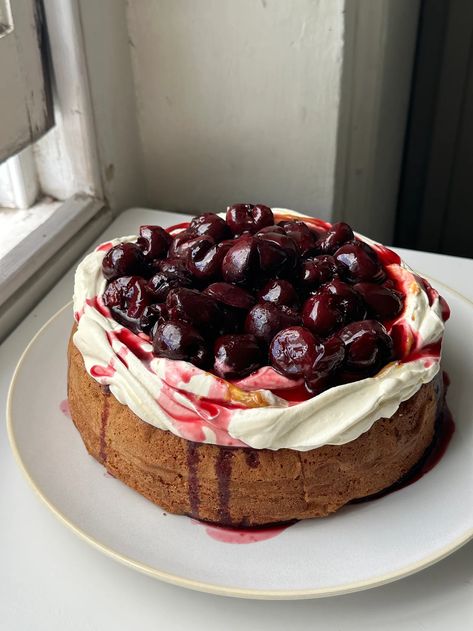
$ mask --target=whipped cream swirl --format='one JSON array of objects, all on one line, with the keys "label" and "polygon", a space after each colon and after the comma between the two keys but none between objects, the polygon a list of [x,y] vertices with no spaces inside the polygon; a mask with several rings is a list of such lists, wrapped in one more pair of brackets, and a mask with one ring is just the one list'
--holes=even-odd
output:
[{"label": "whipped cream swirl", "polygon": [[[160,429],[169,431],[187,440],[231,446],[305,451],[329,444],[338,445],[352,441],[365,432],[379,419],[392,416],[403,401],[407,400],[438,374],[440,361],[440,344],[444,330],[441,297],[395,255],[384,260],[385,267],[405,292],[405,308],[391,328],[403,333],[404,350],[402,359],[390,363],[373,377],[331,388],[305,401],[293,404],[271,392],[275,390],[280,394],[298,385],[267,366],[238,382],[231,383],[186,362],[154,357],[149,339],[144,334],[136,335],[115,321],[101,299],[107,283],[101,272],[102,259],[109,248],[121,242],[137,240],[135,235],[114,240],[99,247],[82,261],[76,270],[74,292],[74,313],[78,328],[72,340],[82,355],[88,374],[102,385],[107,385],[118,401],[127,406],[142,420]],[[330,224],[284,209],[273,209],[278,219],[284,216],[300,219],[326,230]],[[360,235],[356,235],[382,253],[391,251]]]}]

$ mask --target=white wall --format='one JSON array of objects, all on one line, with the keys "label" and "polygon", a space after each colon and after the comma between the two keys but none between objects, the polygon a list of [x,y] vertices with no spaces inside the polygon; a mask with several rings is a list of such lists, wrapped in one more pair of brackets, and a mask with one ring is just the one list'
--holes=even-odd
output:
[{"label": "white wall", "polygon": [[148,200],[155,207],[177,210],[192,209],[218,210],[235,201],[259,201],[274,205],[290,207],[329,218],[334,202],[334,184],[343,46],[344,0],[128,0],[127,17]]}]

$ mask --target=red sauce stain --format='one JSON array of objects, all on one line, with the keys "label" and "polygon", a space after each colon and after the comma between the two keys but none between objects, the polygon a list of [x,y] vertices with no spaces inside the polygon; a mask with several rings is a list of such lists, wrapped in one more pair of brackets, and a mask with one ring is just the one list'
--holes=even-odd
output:
[{"label": "red sauce stain", "polygon": [[101,244],[97,247],[95,251],[101,251],[106,252],[114,245],[110,242],[106,242],[102,244]]},{"label": "red sauce stain", "polygon": [[427,345],[420,349],[416,349],[411,352],[406,356],[402,358],[401,363],[404,363],[421,359],[426,358],[432,358],[436,359],[440,357],[441,349],[441,341]]},{"label": "red sauce stain", "polygon": [[99,439],[99,458],[101,463],[105,465],[107,456],[106,451],[106,434],[108,422],[109,414],[109,400],[106,396],[103,400],[103,405],[101,413],[101,419]]},{"label": "red sauce stain", "polygon": [[400,265],[401,259],[399,255],[390,249],[378,243],[370,245],[376,252],[380,260],[384,266],[393,265]]},{"label": "red sauce stain", "polygon": [[59,405],[60,410],[65,417],[71,418],[70,406],[69,405],[68,399],[64,399],[66,400],[61,401]]},{"label": "red sauce stain", "polygon": [[199,443],[189,442],[187,444],[187,463],[189,472],[188,477],[188,490],[189,502],[192,516],[198,518],[199,516],[200,499],[199,490],[198,472],[199,454]]},{"label": "red sauce stain", "polygon": [[441,313],[443,321],[445,322],[450,318],[451,312],[448,304],[445,299],[441,296],[439,296],[439,300],[441,308]]},{"label": "red sauce stain", "polygon": [[290,405],[295,405],[302,402],[314,397],[307,390],[304,385],[299,385],[292,388],[280,389],[272,389],[273,394],[282,398],[289,402]]},{"label": "red sauce stain", "polygon": [[187,228],[190,224],[190,222],[184,222],[176,224],[175,224],[167,228],[166,229],[167,232],[171,234],[176,231],[179,230],[183,230]]},{"label": "red sauce stain", "polygon": [[82,308],[78,311],[74,312],[74,318],[76,322],[79,322],[84,312],[84,309]]},{"label": "red sauce stain", "polygon": [[108,377],[112,377],[115,373],[115,368],[110,364],[104,367],[99,365],[95,365],[91,367],[90,372],[91,375],[96,378]]},{"label": "red sauce stain", "polygon": [[123,328],[116,331],[112,331],[108,334],[111,340],[116,339],[122,343],[125,347],[139,359],[145,363],[148,363],[148,368],[151,361],[155,357],[152,351],[145,350],[145,345],[147,342],[128,329]]},{"label": "red sauce stain", "polygon": [[104,305],[101,297],[97,296],[93,298],[86,298],[86,304],[94,308],[102,315],[107,318],[111,318],[111,313],[109,309]]},{"label": "red sauce stain", "polygon": [[241,529],[225,527],[215,525],[207,524],[203,522],[194,522],[203,526],[208,536],[215,540],[223,543],[238,544],[247,544],[261,542],[276,537],[293,524],[293,523],[271,527],[263,528],[253,528]]}]

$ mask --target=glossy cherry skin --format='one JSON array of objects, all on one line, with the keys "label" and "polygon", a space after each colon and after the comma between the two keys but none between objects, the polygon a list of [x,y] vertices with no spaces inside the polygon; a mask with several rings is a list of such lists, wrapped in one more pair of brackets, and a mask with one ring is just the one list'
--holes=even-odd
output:
[{"label": "glossy cherry skin", "polygon": [[263,274],[272,276],[287,275],[293,273],[298,259],[298,251],[295,243],[289,236],[275,232],[261,232],[255,235],[256,246],[259,262],[259,269]]},{"label": "glossy cherry skin", "polygon": [[170,320],[187,322],[206,336],[211,336],[220,326],[222,314],[216,301],[211,297],[193,289],[180,288],[171,290],[168,295],[166,301],[166,305]]},{"label": "glossy cherry skin", "polygon": [[232,238],[232,233],[226,221],[214,213],[204,213],[196,217],[192,220],[189,226],[189,230],[197,236],[210,236],[215,242],[219,242],[228,239]]},{"label": "glossy cherry skin", "polygon": [[336,278],[322,286],[322,291],[330,293],[336,297],[339,308],[343,315],[344,322],[347,323],[356,320],[363,320],[366,316],[366,308],[363,301],[360,297],[359,293],[353,289],[353,287],[344,282],[340,278]]},{"label": "glossy cherry skin", "polygon": [[160,302],[164,302],[169,292],[173,289],[181,287],[191,288],[193,285],[192,277],[187,273],[180,273],[164,272],[158,271],[148,282],[148,289],[153,296],[155,301]]},{"label": "glossy cherry skin", "polygon": [[317,335],[323,337],[328,335],[339,329],[345,322],[344,315],[340,307],[340,303],[336,296],[328,292],[321,291],[307,299],[302,310],[302,319],[304,326]]},{"label": "glossy cherry skin", "polygon": [[270,208],[264,205],[242,204],[236,204],[229,207],[226,214],[226,221],[235,236],[246,232],[253,234],[263,228],[274,224],[274,219],[273,214]]},{"label": "glossy cherry skin", "polygon": [[303,221],[295,220],[294,221],[288,220],[286,221],[282,221],[277,224],[284,229],[287,236],[291,238],[295,243],[297,247],[300,256],[304,257],[309,255],[315,248],[316,240],[316,236]]},{"label": "glossy cherry skin", "polygon": [[393,352],[393,343],[391,338],[382,324],[375,320],[366,320],[358,322],[353,322],[342,329],[338,334],[338,336],[344,344],[346,349],[346,353],[345,364],[347,369],[353,371],[375,371],[392,358]]},{"label": "glossy cherry skin", "polygon": [[201,241],[202,237],[194,233],[187,228],[187,229],[177,234],[174,238],[169,249],[169,258],[181,258],[187,260],[188,252],[196,242]]},{"label": "glossy cherry skin", "polygon": [[178,321],[170,321],[159,325],[155,329],[153,333],[153,344],[154,352],[157,357],[162,357],[174,360],[188,361],[199,367],[205,367],[209,364],[210,356],[205,340],[192,326],[187,323]]},{"label": "glossy cherry skin", "polygon": [[295,378],[311,374],[313,365],[317,356],[316,349],[317,341],[313,334],[307,329],[299,326],[292,326],[279,331],[272,340],[269,351],[269,356],[271,364],[274,368],[286,376]]},{"label": "glossy cherry skin", "polygon": [[301,268],[300,283],[304,288],[311,289],[316,289],[325,283],[333,279],[338,273],[338,266],[336,261],[331,255],[321,255],[309,258],[303,261]]},{"label": "glossy cherry skin", "polygon": [[296,306],[299,301],[298,296],[292,284],[288,281],[281,279],[275,279],[267,282],[258,294],[258,300],[261,302],[270,302],[280,306]]},{"label": "glossy cherry skin", "polygon": [[105,255],[102,262],[102,272],[104,277],[108,280],[112,280],[124,276],[140,276],[146,273],[147,268],[143,253],[137,244],[133,243],[120,243],[109,250]]},{"label": "glossy cherry skin", "polygon": [[246,333],[252,334],[262,343],[269,344],[278,331],[284,328],[300,324],[300,317],[298,313],[288,307],[278,306],[270,302],[266,302],[255,305],[247,314],[244,327]]},{"label": "glossy cherry skin", "polygon": [[219,376],[226,379],[240,379],[250,374],[262,366],[263,360],[263,356],[257,340],[254,336],[246,334],[238,335],[224,335],[217,338],[214,347],[214,353],[215,357],[214,366],[214,372]]},{"label": "glossy cherry skin", "polygon": [[400,314],[403,308],[403,296],[400,292],[382,285],[364,282],[354,285],[354,289],[361,295],[368,308],[370,314],[375,318],[383,320],[393,319]]},{"label": "glossy cherry skin", "polygon": [[135,276],[121,277],[110,282],[107,287],[102,297],[105,306],[109,307],[112,313],[116,319],[129,328],[134,331],[140,330],[140,320],[146,307],[151,304],[152,298],[148,290],[146,281],[143,278]]},{"label": "glossy cherry skin", "polygon": [[334,336],[325,341],[316,344],[316,356],[310,371],[305,376],[306,385],[309,391],[316,395],[328,387],[338,369],[342,366],[345,356],[345,346],[338,336]]},{"label": "glossy cherry skin", "polygon": [[240,285],[244,285],[249,283],[251,279],[255,260],[255,239],[249,234],[239,238],[234,245],[233,244],[223,258],[221,269],[223,278],[226,282]]},{"label": "glossy cherry skin", "polygon": [[353,283],[364,282],[383,282],[386,276],[382,266],[374,250],[368,245],[360,241],[348,243],[339,248],[335,253],[334,256],[338,263],[342,274],[346,279]]},{"label": "glossy cherry skin", "polygon": [[204,293],[212,297],[221,303],[225,305],[243,310],[249,310],[255,303],[255,298],[248,292],[241,288],[231,284],[222,282],[217,282],[208,286],[204,291]]},{"label": "glossy cherry skin", "polygon": [[316,246],[319,251],[324,254],[333,254],[340,246],[354,238],[354,234],[350,226],[344,222],[338,222],[333,224],[331,229],[329,230],[317,241]]},{"label": "glossy cherry skin", "polygon": [[137,241],[138,245],[141,249],[147,262],[150,263],[155,259],[162,259],[167,255],[168,249],[172,241],[171,235],[159,226],[144,225],[140,227],[140,235]]},{"label": "glossy cherry skin", "polygon": [[215,244],[210,237],[201,237],[200,240],[196,240],[189,248],[187,258],[187,266],[189,270],[197,279],[206,280],[208,281],[220,277],[223,260],[226,254],[234,244],[234,240],[224,241]]},{"label": "glossy cherry skin", "polygon": [[140,319],[140,328],[143,332],[148,333],[157,326],[163,323],[167,320],[167,310],[165,304],[153,304],[148,306],[144,309]]}]

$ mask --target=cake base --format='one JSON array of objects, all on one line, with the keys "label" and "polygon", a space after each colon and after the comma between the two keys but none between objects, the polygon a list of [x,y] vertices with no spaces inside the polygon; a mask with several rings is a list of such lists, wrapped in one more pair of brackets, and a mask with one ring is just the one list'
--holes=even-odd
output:
[{"label": "cake base", "polygon": [[108,472],[168,512],[189,515],[197,519],[234,527],[259,526],[328,515],[354,500],[374,495],[391,486],[408,472],[421,458],[433,440],[436,420],[443,404],[441,378],[436,378],[403,403],[391,418],[378,420],[370,429],[355,440],[340,446],[328,445],[304,452],[287,449],[276,450],[225,447],[191,442],[145,423],[88,375],[81,355],[70,339],[68,350],[68,394],[71,416],[89,453],[106,467]]}]

